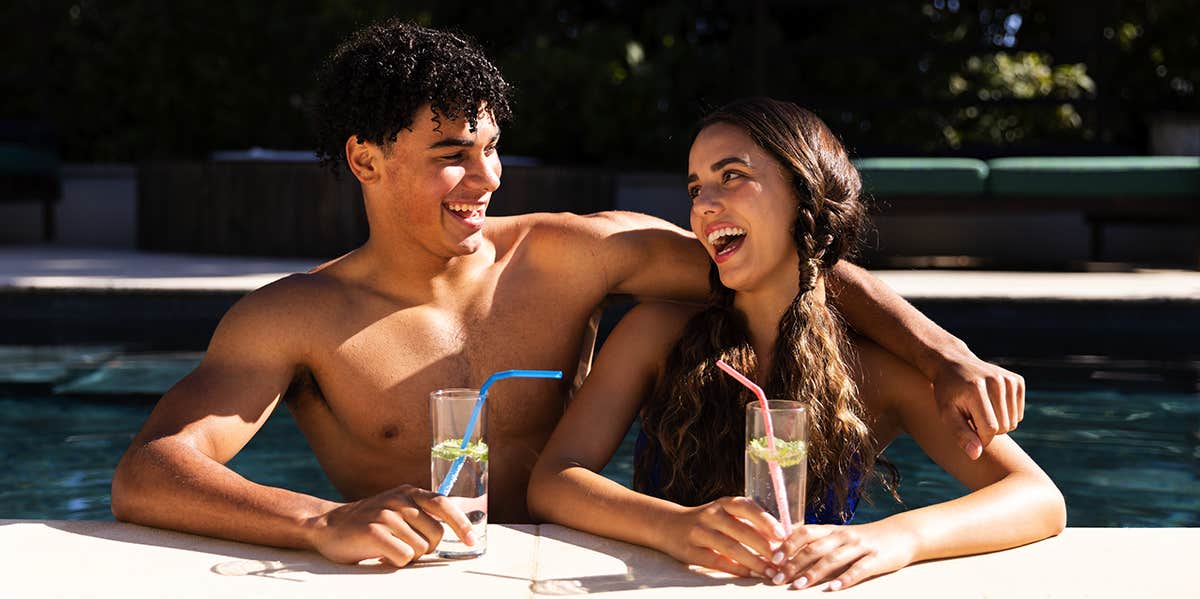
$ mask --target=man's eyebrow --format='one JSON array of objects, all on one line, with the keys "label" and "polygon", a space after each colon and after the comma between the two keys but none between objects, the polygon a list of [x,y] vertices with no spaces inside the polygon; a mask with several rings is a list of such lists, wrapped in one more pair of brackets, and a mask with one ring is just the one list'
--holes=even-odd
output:
[{"label": "man's eyebrow", "polygon": [[[751,168],[754,166],[746,159],[741,157],[732,156],[716,161],[710,166],[710,170],[715,172],[730,164],[741,164]],[[690,173],[687,180],[688,184],[698,180],[698,176],[694,173]]]},{"label": "man's eyebrow", "polygon": [[[450,137],[438,141],[430,145],[428,149],[436,149],[448,147],[473,147],[475,144],[475,140],[471,138],[461,137]],[[501,137],[498,131],[488,142],[489,145],[494,143]]]}]

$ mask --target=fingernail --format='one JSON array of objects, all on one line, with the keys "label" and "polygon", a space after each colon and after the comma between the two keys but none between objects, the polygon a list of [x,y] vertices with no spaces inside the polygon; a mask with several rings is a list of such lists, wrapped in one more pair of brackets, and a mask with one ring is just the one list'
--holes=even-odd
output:
[{"label": "fingernail", "polygon": [[764,570],[765,578],[772,579],[775,577],[777,571],[772,568],[769,567]]},{"label": "fingernail", "polygon": [[782,565],[783,559],[784,559],[784,555],[782,551],[776,551],[772,557],[772,562],[777,565]]},{"label": "fingernail", "polygon": [[786,532],[782,525],[775,525],[775,533],[777,537],[782,540],[786,538]]},{"label": "fingernail", "polygon": [[835,591],[839,590],[842,586],[842,582],[839,580],[834,580],[828,585],[830,591]]},{"label": "fingernail", "polygon": [[784,581],[785,577],[782,572],[778,572],[773,576],[772,581],[776,585],[780,584]]},{"label": "fingernail", "polygon": [[807,577],[801,576],[794,581],[792,585],[794,589],[800,589],[805,587],[808,583]]}]

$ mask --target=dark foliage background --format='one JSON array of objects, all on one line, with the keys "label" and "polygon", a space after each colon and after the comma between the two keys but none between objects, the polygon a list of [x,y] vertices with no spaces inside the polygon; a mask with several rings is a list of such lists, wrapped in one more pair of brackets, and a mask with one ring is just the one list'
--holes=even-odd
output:
[{"label": "dark foliage background", "polygon": [[505,153],[532,155],[554,164],[596,164],[639,169],[676,168],[683,160],[692,122],[707,108],[738,96],[762,93],[795,100],[821,113],[860,156],[922,154],[987,156],[1039,153],[1144,153],[1148,120],[1164,112],[1200,114],[1196,88],[1200,81],[1200,0],[1165,0],[1072,2],[1044,0],[935,0],[923,2],[738,0],[581,2],[549,0],[401,2],[316,0],[233,2],[190,0],[11,0],[0,5],[4,52],[0,60],[0,119],[44,121],[54,125],[61,157],[69,161],[133,161],[168,158],[202,158],[214,150],[250,148],[311,149],[307,111],[316,65],[347,33],[372,20],[394,16],[466,32],[481,42],[517,89],[516,120],[505,130]]}]

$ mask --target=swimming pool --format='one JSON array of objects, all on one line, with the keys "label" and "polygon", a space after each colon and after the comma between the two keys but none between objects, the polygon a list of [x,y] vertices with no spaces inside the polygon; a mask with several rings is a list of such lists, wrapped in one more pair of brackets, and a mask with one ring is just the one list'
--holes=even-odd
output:
[{"label": "swimming pool", "polygon": [[[1029,392],[1026,419],[1013,435],[1059,485],[1067,499],[1069,525],[1143,527],[1200,526],[1200,362],[1120,360],[1079,356],[1049,360],[998,360],[1026,376]],[[6,467],[0,474],[0,518],[59,519],[109,519],[109,484],[116,462],[153,406],[149,391],[171,383],[194,365],[199,355],[125,356],[110,348],[68,352],[70,359],[27,360],[18,377],[9,352],[7,378],[0,377],[0,454]],[[230,466],[254,481],[331,498],[339,497],[321,471],[286,410],[280,409]],[[918,507],[961,494],[964,488],[927,459],[911,440],[901,439],[886,451],[902,473],[901,494],[908,507]],[[632,476],[632,432],[604,474],[627,485]],[[903,509],[878,491],[876,504],[861,507],[856,522],[870,521]],[[71,379],[67,383],[39,384],[54,377]]]}]

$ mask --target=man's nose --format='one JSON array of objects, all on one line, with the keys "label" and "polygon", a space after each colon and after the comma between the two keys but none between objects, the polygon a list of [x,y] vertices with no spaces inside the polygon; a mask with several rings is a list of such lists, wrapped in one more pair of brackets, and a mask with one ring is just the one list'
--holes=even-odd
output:
[{"label": "man's nose", "polygon": [[502,168],[499,158],[494,156],[485,156],[476,161],[473,169],[472,178],[475,179],[476,185],[481,188],[484,192],[489,193],[496,191],[500,185]]}]

